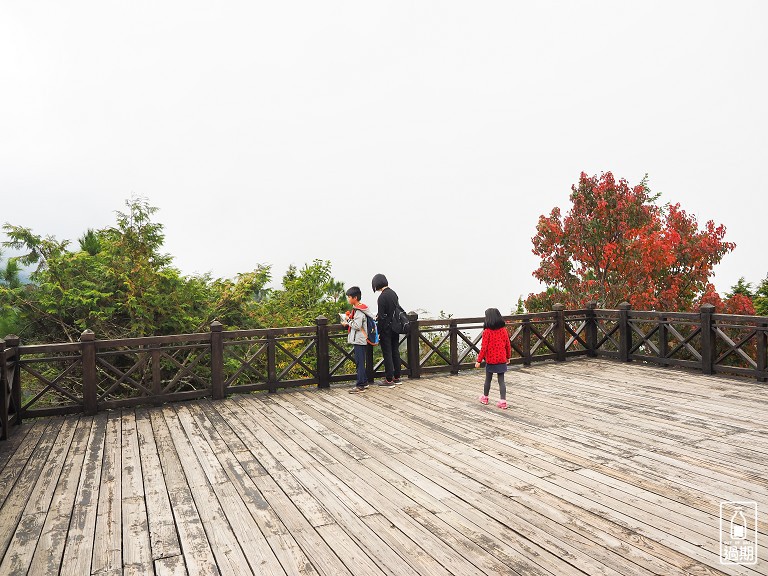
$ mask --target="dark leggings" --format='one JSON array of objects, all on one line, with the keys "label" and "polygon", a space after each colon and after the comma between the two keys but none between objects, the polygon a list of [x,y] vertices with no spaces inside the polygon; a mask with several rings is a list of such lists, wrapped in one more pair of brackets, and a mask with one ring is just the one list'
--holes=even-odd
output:
[{"label": "dark leggings", "polygon": [[[504,373],[497,373],[498,379],[500,395],[501,400],[506,400],[506,388],[504,380]],[[493,373],[491,372],[486,372],[486,376],[484,386],[484,396],[488,396],[490,391],[491,381],[492,381]]]}]

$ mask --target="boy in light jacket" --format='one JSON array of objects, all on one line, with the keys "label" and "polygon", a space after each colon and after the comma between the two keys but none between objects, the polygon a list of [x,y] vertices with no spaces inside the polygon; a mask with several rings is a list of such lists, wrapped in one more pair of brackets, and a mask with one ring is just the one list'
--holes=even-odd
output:
[{"label": "boy in light jacket", "polygon": [[348,328],[348,343],[354,344],[354,356],[357,376],[356,385],[349,390],[350,393],[359,393],[365,391],[368,386],[365,364],[366,350],[368,343],[368,336],[366,332],[367,321],[366,316],[375,319],[374,315],[365,304],[360,302],[361,290],[358,286],[353,286],[346,291],[347,299],[353,309],[340,316],[341,320]]}]

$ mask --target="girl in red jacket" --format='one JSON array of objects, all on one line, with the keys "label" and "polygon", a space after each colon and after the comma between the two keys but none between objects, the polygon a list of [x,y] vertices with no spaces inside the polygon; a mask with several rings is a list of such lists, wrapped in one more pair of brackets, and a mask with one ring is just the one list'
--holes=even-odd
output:
[{"label": "girl in red jacket", "polygon": [[480,402],[487,405],[489,400],[488,396],[493,374],[497,373],[500,393],[500,399],[497,404],[498,409],[507,409],[506,396],[506,388],[504,380],[504,374],[507,369],[507,364],[511,356],[511,345],[505,322],[497,308],[490,308],[485,311],[485,320],[483,329],[481,349],[474,367],[479,368],[482,361],[486,360],[486,374],[483,395],[479,397]]}]

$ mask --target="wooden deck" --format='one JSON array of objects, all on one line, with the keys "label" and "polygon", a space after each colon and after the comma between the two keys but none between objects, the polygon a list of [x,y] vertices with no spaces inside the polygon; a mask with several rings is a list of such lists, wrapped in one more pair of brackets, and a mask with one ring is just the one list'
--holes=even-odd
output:
[{"label": "wooden deck", "polygon": [[[578,360],[510,370],[507,378],[510,410],[495,409],[498,392],[494,384],[489,407],[478,404],[481,371],[406,381],[396,389],[370,389],[364,394],[348,395],[345,388],[236,396],[223,401],[199,401],[80,417],[61,417],[27,422],[0,450],[0,573],[41,575],[196,574],[449,575],[609,575],[768,574],[768,386],[661,368],[599,360]],[[719,501],[755,500],[760,510],[762,548],[758,565],[729,567],[719,565]]]}]

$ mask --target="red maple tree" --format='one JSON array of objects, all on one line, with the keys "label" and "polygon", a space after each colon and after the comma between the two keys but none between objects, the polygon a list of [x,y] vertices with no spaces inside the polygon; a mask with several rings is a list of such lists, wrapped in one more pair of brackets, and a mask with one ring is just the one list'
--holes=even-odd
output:
[{"label": "red maple tree", "polygon": [[700,228],[695,217],[682,210],[679,204],[660,206],[656,203],[660,195],[652,195],[645,179],[633,187],[624,179],[616,180],[610,171],[596,177],[582,173],[570,196],[572,206],[564,218],[556,206],[548,216],[540,216],[533,242],[533,252],[541,258],[540,266],[533,272],[534,276],[549,287],[545,292],[529,295],[525,306],[532,311],[548,309],[557,300],[571,307],[581,307],[590,301],[596,301],[600,307],[613,308],[625,300],[637,309],[681,311],[692,309],[707,290],[714,266],[735,247],[734,243],[724,241],[725,227],[710,221]]},{"label": "red maple tree", "polygon": [[734,292],[723,299],[717,291],[713,284],[709,283],[697,304],[697,308],[704,304],[710,304],[714,306],[716,312],[727,314],[740,315],[756,315],[756,310],[753,300],[749,297],[743,294]]}]

